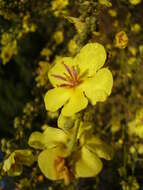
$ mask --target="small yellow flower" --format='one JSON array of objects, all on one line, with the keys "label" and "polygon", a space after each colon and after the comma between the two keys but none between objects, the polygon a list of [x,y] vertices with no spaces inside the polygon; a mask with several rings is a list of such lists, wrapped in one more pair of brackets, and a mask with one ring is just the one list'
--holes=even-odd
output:
[{"label": "small yellow flower", "polygon": [[115,39],[116,46],[121,49],[124,49],[127,45],[128,41],[128,37],[126,33],[124,31],[120,31],[120,32],[116,34]]},{"label": "small yellow flower", "polygon": [[48,72],[51,66],[47,61],[40,61],[39,64],[39,66],[37,70],[37,75],[35,79],[38,87],[46,86],[46,85],[48,81]]},{"label": "small yellow flower", "polygon": [[131,26],[131,31],[135,33],[139,33],[141,31],[141,27],[140,24],[136,23]]},{"label": "small yellow flower", "polygon": [[62,31],[58,31],[56,32],[55,32],[53,37],[57,44],[61,44],[63,42],[64,38],[63,32]]},{"label": "small yellow flower", "polygon": [[135,119],[133,121],[129,122],[128,127],[128,134],[131,136],[136,136],[142,138],[143,138],[143,110],[142,108],[138,110],[137,110]]},{"label": "small yellow flower", "polygon": [[83,31],[85,27],[85,23],[80,20],[82,19],[79,18],[67,16],[64,17],[71,23],[74,23],[72,24],[76,27],[75,28],[79,34]]},{"label": "small yellow flower", "polygon": [[109,1],[111,0],[98,0],[99,3],[107,7],[111,7],[112,5],[113,4]]},{"label": "small yellow flower", "polygon": [[141,3],[142,0],[129,0],[129,1],[132,5],[136,5],[140,3]]},{"label": "small yellow flower", "polygon": [[69,4],[69,0],[52,0],[51,3],[52,10],[54,11],[55,16],[59,16],[68,5]]},{"label": "small yellow flower", "polygon": [[106,58],[106,53],[104,48],[101,44],[95,43],[89,43],[82,48],[80,52],[77,56],[73,58],[69,57],[65,57],[57,60],[56,64],[51,68],[48,75],[50,81],[54,87],[54,89],[49,90],[46,94],[44,99],[47,110],[52,112],[56,111],[63,106],[62,111],[63,116],[70,116],[82,110],[87,107],[89,100],[93,106],[99,101],[103,102],[110,95],[113,84],[113,80],[111,72],[106,68],[100,68],[104,65]]},{"label": "small yellow flower", "polygon": [[46,48],[42,49],[42,51],[40,53],[41,55],[46,57],[47,59],[51,56],[52,52],[50,49]]},{"label": "small yellow flower", "polygon": [[119,22],[120,21],[116,20],[113,22],[113,26],[116,28],[118,28],[119,24]]},{"label": "small yellow flower", "polygon": [[135,63],[136,63],[136,57],[130,57],[127,62],[128,62],[129,65],[131,65]]},{"label": "small yellow flower", "polygon": [[66,7],[69,3],[69,0],[52,0],[51,4],[52,6],[52,10],[62,9]]},{"label": "small yellow flower", "polygon": [[1,39],[1,43],[2,45],[6,45],[11,42],[12,38],[13,37],[9,34],[11,33],[3,33]]},{"label": "small yellow flower", "polygon": [[109,11],[108,12],[111,17],[116,17],[117,15],[117,11],[113,9],[109,9]]},{"label": "small yellow flower", "polygon": [[36,25],[33,23],[31,23],[30,18],[30,14],[28,13],[24,16],[22,26],[25,33],[31,32],[35,32],[36,30]]},{"label": "small yellow flower", "polygon": [[[100,159],[101,157],[107,160],[111,160],[111,151],[109,147],[97,137],[90,133],[90,130],[88,134],[85,132],[90,129],[90,126],[81,126],[82,129],[78,132],[76,141],[75,142],[74,151],[70,149],[75,128],[72,129],[73,133],[66,133],[61,129],[49,127],[43,133],[37,132],[32,133],[29,139],[29,145],[34,148],[43,149],[43,150],[38,157],[38,163],[41,170],[44,175],[51,180],[55,180],[64,179],[65,184],[69,184],[73,175],[77,178],[82,177],[90,177],[95,176],[101,171],[102,167],[102,163]],[[83,129],[86,128],[86,130]]]},{"label": "small yellow flower", "polygon": [[0,56],[2,60],[2,63],[5,64],[12,58],[12,56],[17,54],[17,49],[18,51],[17,46],[17,41],[15,40],[11,42],[6,45],[3,46],[1,52]]},{"label": "small yellow flower", "polygon": [[76,49],[77,49],[77,45],[74,40],[70,40],[68,44],[68,49],[71,54],[74,54]]},{"label": "small yellow flower", "polygon": [[132,46],[129,46],[129,52],[134,56],[136,56],[137,52],[137,48]]},{"label": "small yellow flower", "polygon": [[23,165],[27,166],[31,166],[34,162],[34,157],[31,151],[29,150],[16,150],[12,153],[11,153],[9,157],[4,161],[3,170],[6,172],[8,172],[8,175],[13,176],[17,176],[21,174],[23,170]]}]

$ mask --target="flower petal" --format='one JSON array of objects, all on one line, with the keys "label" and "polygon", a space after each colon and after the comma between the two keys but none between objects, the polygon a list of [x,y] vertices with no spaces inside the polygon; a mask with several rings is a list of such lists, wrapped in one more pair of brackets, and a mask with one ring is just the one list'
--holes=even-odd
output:
[{"label": "flower petal", "polygon": [[64,116],[71,116],[85,108],[86,108],[87,104],[88,104],[88,100],[87,99],[84,95],[82,91],[79,89],[73,89],[73,92],[70,99],[65,105],[62,110],[63,117]]},{"label": "flower petal", "polygon": [[14,152],[4,161],[3,170],[6,171],[10,170],[11,167],[14,163],[15,165],[15,158],[14,160],[15,153]]},{"label": "flower petal", "polygon": [[52,85],[55,87],[60,84],[64,82],[63,80],[62,82],[62,80],[58,78],[53,76],[53,75],[57,75],[64,76],[64,73],[67,73],[66,69],[64,65],[65,64],[69,67],[71,68],[74,64],[73,59],[70,57],[59,57],[61,58],[57,58],[55,65],[51,68],[48,74],[49,79]]},{"label": "flower petal", "polygon": [[63,116],[61,113],[58,118],[58,122],[57,120],[58,124],[58,127],[62,129],[67,132],[71,130],[69,129],[72,129],[75,123],[76,117],[76,115],[73,115],[70,117]]},{"label": "flower petal", "polygon": [[79,54],[75,57],[75,61],[76,63],[80,68],[80,70],[82,73],[86,71],[87,69],[88,73],[88,76],[93,76],[96,72],[99,69],[104,65],[106,58],[106,52],[104,48],[101,44],[97,43],[89,43],[86,45],[81,49]]},{"label": "flower petal", "polygon": [[23,170],[23,166],[21,164],[17,164],[15,160],[15,152],[11,153],[11,154],[4,162],[3,166],[3,170],[6,172],[8,172],[8,175],[11,176],[17,176],[21,174]]},{"label": "flower petal", "polygon": [[94,154],[87,149],[87,148],[83,146],[83,148],[81,150],[81,154],[76,163],[75,164],[75,170],[76,174],[74,175],[78,178],[79,177],[91,177],[95,176],[101,171],[102,167],[102,163],[100,159],[95,155],[97,154]]},{"label": "flower petal", "polygon": [[30,146],[36,149],[44,149],[45,145],[44,144],[43,134],[39,132],[35,131],[37,132],[33,132],[30,136],[28,142],[29,146]]},{"label": "flower petal", "polygon": [[[41,152],[38,157],[38,164],[40,168],[40,169],[44,175],[48,178],[52,180],[57,180],[56,176],[54,170],[55,172],[55,167],[54,169],[55,164],[55,160],[56,160],[58,156],[62,155],[63,158],[64,156],[63,157],[62,152],[59,152],[59,150],[55,148],[56,149],[47,149]],[[57,179],[61,179],[64,177],[62,176],[61,176]]]},{"label": "flower petal", "polygon": [[45,130],[43,135],[44,141],[45,146],[49,148],[62,145],[65,146],[66,146],[66,145],[68,141],[68,137],[67,135],[62,129],[50,127],[46,127],[48,128]]},{"label": "flower petal", "polygon": [[40,169],[44,175],[48,178],[52,180],[56,180],[56,178],[54,174],[54,161],[55,161],[57,156],[56,152],[52,149],[48,149],[43,151],[42,151],[38,157],[38,164],[40,168]]},{"label": "flower petal", "polygon": [[84,91],[86,96],[88,97],[92,104],[93,105],[94,105],[99,101],[103,102],[104,101],[106,100],[107,96],[109,96],[110,95],[113,84],[113,78],[111,72],[106,68],[99,70],[95,76],[91,78],[90,78],[82,84],[82,87]]},{"label": "flower petal", "polygon": [[22,164],[23,165],[30,166],[34,163],[35,159],[33,155],[31,150],[26,149],[24,150],[16,150],[15,153],[15,159],[16,163]]},{"label": "flower petal", "polygon": [[44,98],[46,109],[49,111],[54,112],[56,111],[63,106],[70,97],[70,90],[65,88],[61,88],[63,87],[59,88],[55,88],[50,90],[46,93]]},{"label": "flower petal", "polygon": [[12,153],[10,155],[4,162],[3,169],[6,173],[7,171],[9,175],[12,176],[17,176],[21,174],[23,169],[23,165],[30,166],[32,165],[35,160],[33,155],[31,151],[31,150],[26,149],[24,150],[16,150]]},{"label": "flower petal", "polygon": [[103,158],[107,160],[111,160],[112,156],[112,152],[113,153],[111,148],[105,143],[100,139],[94,135],[91,136],[90,134],[89,138],[86,138],[86,145],[85,145],[88,149],[89,150],[97,155],[98,157]]},{"label": "flower petal", "polygon": [[50,127],[47,126],[47,127],[43,133],[37,132],[33,132],[30,137],[28,143],[30,146],[36,149],[52,148],[53,147],[65,145],[65,147],[68,140],[68,137],[65,132],[61,129],[58,128]]}]

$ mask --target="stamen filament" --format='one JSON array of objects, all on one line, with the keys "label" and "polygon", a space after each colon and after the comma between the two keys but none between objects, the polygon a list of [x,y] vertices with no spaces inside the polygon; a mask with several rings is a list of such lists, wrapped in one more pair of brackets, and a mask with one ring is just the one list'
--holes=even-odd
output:
[{"label": "stamen filament", "polygon": [[52,76],[56,78],[61,80],[68,81],[67,78],[64,77],[60,75],[52,74]]},{"label": "stamen filament", "polygon": [[84,72],[79,75],[79,73],[74,65],[71,69],[68,65],[64,64],[64,62],[61,63],[64,65],[64,66],[67,72],[65,72],[61,75],[53,74],[51,75],[56,78],[65,82],[67,83],[64,83],[58,84],[55,86],[60,87],[67,87],[72,88],[78,85],[83,82],[82,78],[84,78],[87,73],[87,71]]},{"label": "stamen filament", "polygon": [[65,77],[70,81],[72,81],[71,77],[67,74],[65,73],[64,72]]},{"label": "stamen filament", "polygon": [[77,81],[77,77],[78,75],[77,71],[73,65],[72,70],[72,71],[75,81]]},{"label": "stamen filament", "polygon": [[69,67],[65,64],[64,63],[63,61],[62,63],[67,71],[71,77],[73,80],[74,78],[72,74],[72,72]]}]

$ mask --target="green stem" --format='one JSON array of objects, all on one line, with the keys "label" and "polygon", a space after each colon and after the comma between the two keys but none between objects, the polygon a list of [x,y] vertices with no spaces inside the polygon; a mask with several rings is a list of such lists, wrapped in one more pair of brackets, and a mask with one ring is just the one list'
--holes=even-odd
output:
[{"label": "green stem", "polygon": [[123,162],[124,172],[124,176],[125,180],[127,177],[127,173],[126,169],[127,163],[127,152],[125,140],[126,136],[126,132],[125,127],[124,125],[122,128],[122,132],[123,146]]},{"label": "green stem", "polygon": [[80,125],[80,119],[79,119],[77,120],[76,121],[75,130],[73,134],[72,138],[68,146],[69,146],[69,149],[72,153],[76,144],[77,137]]}]

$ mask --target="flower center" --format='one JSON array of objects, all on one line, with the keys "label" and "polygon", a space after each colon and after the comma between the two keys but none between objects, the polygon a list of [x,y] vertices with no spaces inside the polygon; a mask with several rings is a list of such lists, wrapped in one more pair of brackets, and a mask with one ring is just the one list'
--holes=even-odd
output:
[{"label": "flower center", "polygon": [[64,180],[65,185],[69,185],[71,181],[71,173],[66,165],[65,158],[61,157],[58,156],[54,161],[54,174],[57,180],[58,179],[63,178]]},{"label": "flower center", "polygon": [[76,66],[72,66],[71,68],[63,62],[62,63],[64,67],[66,72],[63,73],[63,75],[52,74],[52,76],[64,82],[62,83],[57,85],[57,87],[69,87],[71,88],[76,86],[83,82],[82,77],[83,79],[84,74],[79,75],[79,70]]}]

